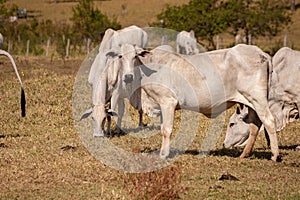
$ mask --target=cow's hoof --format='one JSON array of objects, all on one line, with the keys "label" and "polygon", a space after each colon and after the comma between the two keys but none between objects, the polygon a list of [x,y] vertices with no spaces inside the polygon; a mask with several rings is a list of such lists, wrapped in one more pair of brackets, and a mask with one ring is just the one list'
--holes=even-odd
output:
[{"label": "cow's hoof", "polygon": [[160,158],[165,160],[167,157],[167,155],[164,155],[160,154]]},{"label": "cow's hoof", "polygon": [[92,135],[96,138],[99,137],[103,137],[106,136],[102,133],[95,133]]},{"label": "cow's hoof", "polygon": [[281,156],[279,155],[277,156],[272,156],[271,159],[272,161],[277,162],[281,162],[282,160]]},{"label": "cow's hoof", "polygon": [[161,159],[165,159],[169,156],[169,152],[163,151],[160,152],[160,157]]},{"label": "cow's hoof", "polygon": [[249,157],[249,154],[245,153],[243,153],[238,157],[241,158],[245,158]]},{"label": "cow's hoof", "polygon": [[127,134],[120,128],[118,126],[114,132],[114,135],[121,136]]},{"label": "cow's hoof", "polygon": [[147,124],[141,123],[140,125],[139,123],[139,128],[142,128],[147,127]]}]

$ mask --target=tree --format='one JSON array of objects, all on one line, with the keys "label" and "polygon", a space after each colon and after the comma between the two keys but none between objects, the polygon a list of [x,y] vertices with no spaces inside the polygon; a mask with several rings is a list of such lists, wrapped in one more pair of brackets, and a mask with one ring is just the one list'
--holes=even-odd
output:
[{"label": "tree", "polygon": [[286,8],[285,2],[278,0],[268,1],[270,0],[258,0],[260,1],[252,0],[230,0],[225,4],[225,9],[227,12],[227,19],[230,20],[230,25],[231,29],[230,33],[234,35],[241,31],[243,32],[246,37],[246,42],[249,43],[249,34],[253,37],[264,36],[274,37],[281,31],[284,26],[288,24],[291,20],[290,14]]},{"label": "tree", "polygon": [[224,9],[222,1],[216,0],[191,0],[188,5],[178,6],[169,6],[161,13],[157,17],[159,21],[158,23],[154,23],[153,25],[174,29],[178,31],[185,30],[194,30],[196,37],[198,37],[209,42],[209,46],[215,50],[216,46],[213,39],[215,35],[219,34],[226,30],[230,23],[226,20],[226,16],[224,13]]},{"label": "tree", "polygon": [[178,31],[185,30],[194,30],[196,37],[209,42],[209,47],[215,49],[214,36],[223,32],[227,31],[234,35],[241,31],[246,35],[247,44],[249,39],[248,36],[251,35],[252,37],[265,36],[267,35],[271,37],[276,36],[283,27],[288,24],[291,20],[289,12],[286,8],[284,1],[280,0],[275,0],[271,1],[267,0],[225,0],[227,1],[219,0],[191,0],[188,4],[180,6],[169,6],[158,15],[157,18],[159,22],[154,23],[153,25],[174,29]]},{"label": "tree", "polygon": [[73,15],[71,19],[73,22],[73,31],[83,38],[86,39],[90,38],[96,41],[100,41],[106,29],[109,28],[119,29],[120,28],[120,24],[114,19],[112,21],[108,19],[108,17],[100,12],[99,10],[94,8],[93,1],[91,0],[79,0],[79,4],[72,9],[73,13]]}]

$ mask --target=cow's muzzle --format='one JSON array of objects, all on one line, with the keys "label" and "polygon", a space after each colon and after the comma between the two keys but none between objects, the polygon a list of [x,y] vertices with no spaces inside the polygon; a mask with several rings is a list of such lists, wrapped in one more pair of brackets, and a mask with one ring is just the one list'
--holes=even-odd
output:
[{"label": "cow's muzzle", "polygon": [[126,74],[124,78],[124,82],[127,84],[132,82],[133,80],[133,75],[131,74]]}]

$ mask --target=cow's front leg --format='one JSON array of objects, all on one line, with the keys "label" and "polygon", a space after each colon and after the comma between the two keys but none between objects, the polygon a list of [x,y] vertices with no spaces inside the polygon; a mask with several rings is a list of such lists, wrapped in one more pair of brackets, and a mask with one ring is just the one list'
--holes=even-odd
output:
[{"label": "cow's front leg", "polygon": [[117,121],[116,134],[120,135],[118,134],[122,133],[121,126],[123,116],[125,107],[124,100],[123,98],[119,98],[118,101],[118,116]]},{"label": "cow's front leg", "polygon": [[113,135],[111,131],[111,117],[109,113],[108,113],[106,117],[107,123],[106,137],[113,137]]},{"label": "cow's front leg", "polygon": [[160,153],[160,157],[163,159],[167,158],[169,156],[170,150],[170,138],[173,128],[174,119],[175,107],[169,105],[164,108],[162,108],[161,121],[161,127],[162,141],[162,145]]},{"label": "cow's front leg", "polygon": [[250,128],[250,135],[245,148],[244,148],[243,152],[240,156],[240,158],[244,158],[249,156],[251,152],[253,147],[258,133],[261,125],[262,124],[255,111],[251,108],[249,108],[249,112]]},{"label": "cow's front leg", "polygon": [[139,127],[144,127],[148,125],[146,124],[144,124],[143,121],[143,111],[141,110],[137,111],[139,112]]}]

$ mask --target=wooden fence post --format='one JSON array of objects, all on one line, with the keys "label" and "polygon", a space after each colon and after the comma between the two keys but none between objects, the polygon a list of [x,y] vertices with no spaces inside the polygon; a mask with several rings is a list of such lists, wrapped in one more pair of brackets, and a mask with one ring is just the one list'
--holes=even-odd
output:
[{"label": "wooden fence post", "polygon": [[49,37],[47,41],[46,52],[46,57],[48,57],[50,44],[50,39]]},{"label": "wooden fence post", "polygon": [[248,36],[248,45],[252,45],[252,37],[250,33]]},{"label": "wooden fence post", "polygon": [[87,54],[90,52],[90,47],[91,39],[89,38],[88,37],[86,46]]},{"label": "wooden fence post", "polygon": [[70,56],[69,55],[70,39],[68,37],[67,41],[66,50],[66,57]]},{"label": "wooden fence post", "polygon": [[30,40],[27,40],[26,49],[26,56],[30,55],[29,54]]},{"label": "wooden fence post", "polygon": [[286,47],[287,46],[288,36],[288,32],[286,30],[284,37],[283,46]]},{"label": "wooden fence post", "polygon": [[9,39],[8,44],[8,49],[7,50],[9,54],[11,50],[11,41]]}]

